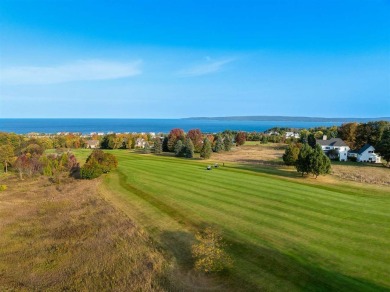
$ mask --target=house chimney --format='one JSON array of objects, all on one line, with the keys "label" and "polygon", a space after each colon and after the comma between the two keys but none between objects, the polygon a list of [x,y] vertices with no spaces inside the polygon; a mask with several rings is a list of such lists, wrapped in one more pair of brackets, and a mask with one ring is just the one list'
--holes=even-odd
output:
[{"label": "house chimney", "polygon": [[327,140],[327,135],[323,135],[323,140]]}]

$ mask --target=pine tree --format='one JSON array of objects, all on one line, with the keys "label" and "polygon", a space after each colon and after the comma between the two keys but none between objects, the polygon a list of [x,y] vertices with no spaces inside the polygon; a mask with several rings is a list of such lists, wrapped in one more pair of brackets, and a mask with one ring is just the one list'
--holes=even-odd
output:
[{"label": "pine tree", "polygon": [[226,151],[230,151],[232,147],[232,138],[230,134],[226,134],[224,137],[223,142],[224,146],[224,150]]},{"label": "pine tree", "polygon": [[161,139],[158,137],[157,137],[154,142],[154,153],[157,154],[161,154],[163,149]]},{"label": "pine tree", "polygon": [[224,147],[223,140],[221,136],[219,135],[218,134],[213,151],[218,153],[219,152],[223,151]]},{"label": "pine tree", "polygon": [[144,148],[143,151],[144,154],[149,154],[151,152],[151,148],[148,142],[145,142]]},{"label": "pine tree", "polygon": [[189,138],[187,138],[184,145],[184,156],[188,158],[193,158],[194,154],[194,145],[191,139]]},{"label": "pine tree", "polygon": [[314,149],[316,144],[316,140],[314,134],[309,134],[308,139],[308,143],[310,147]]},{"label": "pine tree", "polygon": [[210,141],[206,138],[205,138],[203,142],[203,144],[202,148],[200,152],[200,157],[205,158],[203,159],[208,159],[210,158],[212,153],[212,149]]},{"label": "pine tree", "polygon": [[310,171],[310,162],[309,157],[310,159],[310,155],[313,151],[313,149],[307,144],[303,144],[303,145],[300,150],[298,156],[298,158],[295,165],[297,170],[297,171],[302,173],[302,177],[306,172],[307,175]]},{"label": "pine tree", "polygon": [[299,147],[295,144],[290,144],[286,149],[284,154],[283,157],[283,161],[284,161],[286,165],[295,165],[295,164],[298,159],[299,151],[300,151]]},{"label": "pine tree", "polygon": [[309,168],[311,173],[312,173],[317,179],[318,175],[326,174],[330,173],[331,166],[330,159],[324,154],[320,145],[316,145],[316,146],[313,151],[309,154]]},{"label": "pine tree", "polygon": [[179,157],[183,155],[184,146],[181,140],[178,140],[175,145],[174,148],[174,150],[175,156]]}]

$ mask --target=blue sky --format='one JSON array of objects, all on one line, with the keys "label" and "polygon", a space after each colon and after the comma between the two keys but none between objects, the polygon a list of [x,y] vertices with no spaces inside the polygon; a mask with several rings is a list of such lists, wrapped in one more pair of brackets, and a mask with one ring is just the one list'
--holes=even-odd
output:
[{"label": "blue sky", "polygon": [[340,117],[371,117],[390,116],[390,0],[370,0],[348,1],[324,0],[296,1],[292,0],[240,1],[219,0],[175,1],[36,1],[0,0],[0,117],[69,118],[175,118],[196,116],[273,115]]}]

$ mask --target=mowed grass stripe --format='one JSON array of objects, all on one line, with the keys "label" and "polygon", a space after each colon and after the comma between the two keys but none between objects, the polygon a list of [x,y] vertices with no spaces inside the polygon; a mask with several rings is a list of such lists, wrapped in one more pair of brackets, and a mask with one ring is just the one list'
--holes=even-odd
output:
[{"label": "mowed grass stripe", "polygon": [[[347,208],[339,209],[341,208],[336,208],[331,204],[324,203],[324,199],[319,200],[308,198],[306,196],[302,196],[302,192],[292,191],[287,188],[283,189],[283,195],[276,188],[267,188],[268,185],[264,186],[265,192],[259,192],[262,188],[258,186],[253,188],[245,184],[245,188],[239,189],[236,187],[238,186],[231,183],[226,183],[210,179],[205,183],[202,181],[198,181],[200,187],[204,184],[204,185],[216,187],[216,188],[236,192],[250,196],[261,197],[271,202],[278,201],[282,204],[294,205],[295,207],[299,207],[304,202],[307,206],[307,202],[309,199],[311,210],[321,213],[328,217],[340,218],[340,214],[347,214],[351,215],[351,209]],[[183,178],[183,174],[179,172],[180,173],[172,172],[165,178],[168,180],[172,180],[172,178]],[[356,217],[360,217],[365,220],[367,211],[362,215],[362,207],[358,210],[352,210],[356,213]],[[139,171],[144,170],[151,174],[150,167],[141,164],[137,166]],[[384,219],[381,214],[377,221],[378,223],[382,223]],[[158,172],[152,172],[157,176],[161,177],[166,176]],[[344,224],[349,224],[348,219],[344,217],[342,220]],[[196,175],[192,176],[190,181],[195,181]],[[333,216],[336,210],[339,210],[339,214]],[[323,207],[328,207],[328,210],[327,210]],[[370,225],[374,222],[370,221]],[[233,186],[230,188],[227,186]],[[315,206],[316,203],[319,206]]]},{"label": "mowed grass stripe", "polygon": [[[248,170],[221,168],[206,177],[203,163],[173,158],[159,157],[154,161],[155,156],[130,154],[126,153],[120,159],[120,171],[125,173],[124,181],[147,193],[148,199],[132,195],[132,200],[138,201],[140,206],[145,206],[145,212],[152,213],[157,209],[165,209],[164,204],[180,214],[179,218],[160,211],[159,217],[165,223],[149,222],[150,225],[158,224],[160,231],[175,224],[170,222],[180,221],[184,230],[188,224],[199,224],[200,220],[211,223],[221,223],[226,229],[226,236],[234,245],[228,249],[239,259],[233,275],[260,288],[265,289],[275,286],[274,279],[287,279],[284,284],[293,290],[297,287],[309,290],[333,290],[342,287],[347,290],[364,290],[385,288],[390,286],[386,271],[389,271],[389,258],[386,252],[389,248],[389,217],[386,212],[389,202],[384,191],[375,190],[375,196],[365,195],[354,187],[350,190],[342,186],[332,187],[309,185],[299,180],[294,182],[268,174],[262,175]],[[363,234],[359,237],[357,226],[359,223]],[[345,240],[339,235],[345,229]],[[154,207],[148,200],[156,200]],[[235,212],[239,213],[239,218],[234,218]],[[299,233],[307,240],[299,239]],[[143,216],[147,224],[147,216]],[[187,223],[188,219],[194,223]]]},{"label": "mowed grass stripe", "polygon": [[[362,231],[361,224],[359,230],[349,230],[349,237],[345,239],[345,227],[341,227],[342,219],[338,222],[330,222],[325,218],[319,217],[317,213],[312,213],[301,214],[304,212],[296,212],[293,207],[287,208],[278,206],[280,202],[275,202],[274,205],[253,200],[247,201],[235,195],[231,195],[219,190],[214,190],[211,194],[207,193],[205,188],[201,186],[197,186],[196,183],[189,182],[183,187],[180,180],[173,179],[169,180],[155,178],[145,177],[144,180],[157,184],[154,188],[161,189],[175,189],[175,197],[171,199],[171,194],[165,195],[167,200],[176,201],[188,191],[188,187],[196,187],[189,192],[189,195],[195,194],[213,201],[221,206],[227,204],[234,207],[235,214],[245,214],[254,215],[260,213],[265,216],[263,219],[271,220],[276,222],[290,222],[298,227],[303,227],[317,231],[318,235],[333,236],[337,236],[347,241],[345,242],[351,244],[360,241],[364,241],[368,243],[375,239],[377,244],[382,244],[384,248],[389,243],[382,239]],[[210,201],[200,200],[201,204],[208,204]],[[145,187],[149,190],[151,184],[146,184]],[[358,221],[355,225],[359,225]],[[160,196],[165,194],[158,194]],[[299,233],[303,231],[299,230]]]},{"label": "mowed grass stripe", "polygon": [[[323,190],[329,192],[330,198],[332,193],[336,193],[335,198],[339,200],[341,196],[346,196],[347,204],[353,204],[353,201],[360,203],[362,202],[362,197],[367,198],[371,200],[373,197],[372,193],[377,193],[376,189],[370,189],[371,193],[368,195],[362,194],[362,188],[349,185],[347,190],[344,185],[342,188],[342,192],[340,195],[339,189],[341,188],[334,186],[325,186],[321,184],[317,185],[310,184],[306,184],[304,180],[301,180],[298,182],[291,181],[291,179],[282,177],[275,177],[275,174],[262,173],[255,169],[250,168],[240,169],[242,168],[224,167],[220,167],[219,170],[222,171],[227,171],[235,173],[244,174],[246,176],[249,174],[254,176],[268,178],[273,179],[278,181],[283,180],[287,183],[292,187],[295,186],[300,189],[304,186],[311,188],[314,186],[317,189]],[[146,163],[151,162],[155,167],[162,161],[162,165],[166,167],[168,163],[174,165],[178,167],[184,167],[181,169],[188,169],[188,166],[198,167],[203,170],[209,163],[201,161],[194,161],[169,157],[159,156],[141,155],[135,156],[131,158],[136,161],[143,161]],[[176,168],[169,168],[170,172]],[[382,192],[380,197],[383,197],[383,192]],[[353,194],[353,197],[348,196]],[[157,158],[157,164],[155,161]],[[185,162],[183,165],[183,161]]]},{"label": "mowed grass stripe", "polygon": [[[188,205],[194,207],[198,206],[197,213],[202,212],[209,213],[204,215],[210,216],[207,206],[218,204],[219,209],[234,216],[236,221],[238,217],[243,223],[242,229],[247,225],[254,226],[269,227],[268,232],[272,232],[276,229],[285,231],[281,235],[281,237],[291,236],[291,240],[304,239],[298,235],[305,234],[306,245],[312,246],[316,244],[317,250],[322,249],[328,250],[333,248],[332,253],[341,251],[346,254],[353,252],[352,257],[364,256],[368,252],[372,252],[370,245],[373,239],[364,240],[365,238],[361,236],[353,236],[349,231],[347,239],[345,235],[345,229],[337,234],[335,230],[329,231],[326,228],[331,226],[323,228],[311,225],[311,218],[304,224],[302,217],[297,220],[293,220],[267,210],[257,210],[253,208],[238,206],[234,202],[230,202],[205,195],[202,192],[191,190],[189,194],[197,194],[196,199],[187,195],[187,188],[175,186],[178,192],[175,196],[174,201],[180,201],[184,203],[180,207],[184,209]],[[160,184],[159,187],[166,188],[171,188],[170,183],[154,180],[149,180]],[[383,262],[383,253],[376,255],[372,254],[372,259]],[[163,197],[168,201],[173,201],[168,197]],[[383,247],[388,246],[383,241]],[[187,212],[192,212],[190,208]],[[364,236],[364,233],[359,233]],[[204,207],[206,211],[202,210]]]},{"label": "mowed grass stripe", "polygon": [[[222,174],[216,179],[225,179],[227,185],[235,185],[245,183],[245,187],[249,189],[249,185],[253,185],[260,189],[271,188],[285,193],[287,195],[296,189],[298,194],[302,194],[302,190],[306,190],[296,183],[287,182],[287,186],[278,186],[275,182],[279,181],[274,178],[267,178],[268,181],[264,180],[254,179],[250,181],[246,180],[240,180],[233,174],[228,175],[230,180],[226,179],[226,174]],[[188,174],[191,178],[200,177],[197,173],[192,170],[188,170],[188,167],[174,168],[169,168],[169,172],[167,172],[167,167],[162,165],[162,172],[158,171],[158,165],[154,165],[152,161],[148,160],[140,162],[135,159],[136,164],[135,167],[149,167],[148,172],[159,174],[157,175],[169,176],[175,173],[184,174]],[[336,207],[335,206],[332,201],[332,196],[344,196],[341,192],[336,193],[333,191],[319,189],[312,185],[310,186],[306,186],[307,190],[312,195],[307,199],[312,199],[312,202],[324,205]],[[356,206],[357,211],[366,206],[366,202],[362,202],[361,197],[355,197],[348,195],[343,201],[337,200],[337,206],[343,206],[343,203],[347,202],[348,208],[351,209],[354,205],[353,200],[357,200],[361,201]],[[387,208],[377,215],[387,215]],[[328,200],[316,200],[316,198],[323,199],[324,195]],[[374,209],[370,212],[378,213],[377,209]],[[217,171],[224,171],[223,167]],[[200,165],[193,165],[198,168]],[[379,198],[378,203],[381,202]],[[380,204],[377,205],[381,208]]]}]

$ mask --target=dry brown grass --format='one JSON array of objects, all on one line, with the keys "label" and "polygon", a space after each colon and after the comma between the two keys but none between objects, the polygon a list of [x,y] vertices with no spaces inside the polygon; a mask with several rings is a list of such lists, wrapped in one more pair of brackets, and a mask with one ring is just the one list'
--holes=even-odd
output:
[{"label": "dry brown grass", "polygon": [[275,166],[278,165],[283,165],[283,162],[281,158],[285,150],[286,146],[285,144],[260,144],[256,145],[252,145],[248,146],[246,145],[238,147],[233,147],[231,152],[213,153],[212,159],[227,162],[232,162],[248,164],[255,164]]},{"label": "dry brown grass", "polygon": [[11,177],[0,179],[0,183],[8,185],[8,190],[0,193],[0,291],[64,290],[81,291],[156,291],[171,290],[165,259],[151,241],[149,237],[136,227],[130,219],[98,195],[98,181],[79,181],[71,180],[60,185],[53,185],[45,178],[32,179],[21,182]]},{"label": "dry brown grass", "polygon": [[[219,162],[233,162],[242,164],[259,165],[278,167],[278,168],[283,167],[284,163],[283,164],[282,156],[285,150],[286,146],[285,144],[260,144],[256,145],[245,145],[240,147],[236,147],[230,152],[214,153],[212,159]],[[350,162],[345,163],[341,162],[332,163],[332,173],[331,177],[335,179],[339,179],[371,184],[386,185],[390,185],[390,169],[380,165],[366,164],[362,164]]]},{"label": "dry brown grass", "polygon": [[338,165],[332,165],[332,174],[342,179],[350,180],[365,183],[373,184],[390,185],[390,169],[385,167],[381,165],[359,165],[357,162],[355,166],[350,164],[346,165],[336,164]]}]

